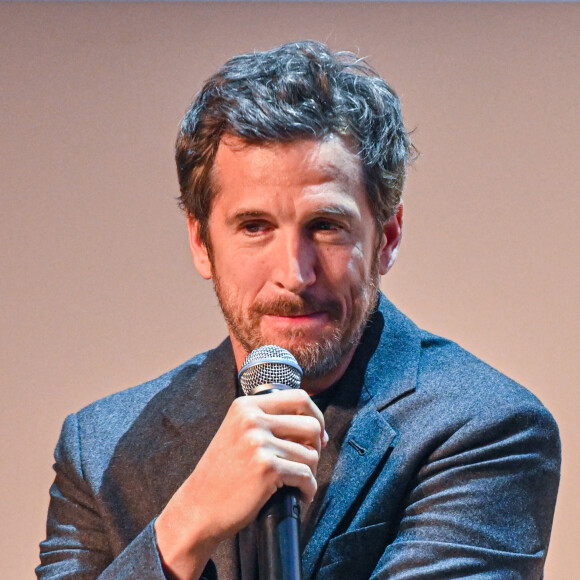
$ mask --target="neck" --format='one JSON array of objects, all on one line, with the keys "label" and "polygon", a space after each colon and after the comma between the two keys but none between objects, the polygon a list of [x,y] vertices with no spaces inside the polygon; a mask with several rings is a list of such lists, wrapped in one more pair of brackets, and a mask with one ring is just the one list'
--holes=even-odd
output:
[{"label": "neck", "polygon": [[[307,392],[311,396],[321,393],[332,385],[342,377],[349,365],[356,349],[356,344],[347,354],[343,356],[339,364],[326,374],[319,377],[312,377],[304,376],[301,383],[301,388]],[[230,332],[231,341],[238,371],[240,370],[248,353]]]},{"label": "neck", "polygon": [[331,386],[343,376],[349,366],[357,346],[353,346],[351,350],[341,359],[341,362],[328,373],[320,377],[313,378],[305,376],[302,380],[301,388],[307,392],[311,396],[319,394]]}]

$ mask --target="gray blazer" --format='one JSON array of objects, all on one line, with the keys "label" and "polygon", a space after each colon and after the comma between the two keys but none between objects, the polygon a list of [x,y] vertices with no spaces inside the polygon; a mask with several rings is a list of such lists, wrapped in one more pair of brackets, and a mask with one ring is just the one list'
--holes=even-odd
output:
[{"label": "gray blazer", "polygon": [[[507,580],[541,578],[548,544],[559,479],[560,447],[557,427],[551,415],[531,393],[449,341],[423,332],[381,295],[379,306],[364,335],[372,334],[368,356],[352,359],[364,366],[357,411],[341,440],[339,455],[312,534],[303,552],[304,579],[390,580],[463,578]],[[55,453],[56,478],[52,487],[46,540],[41,543],[41,563],[36,572],[41,579],[163,579],[153,531],[153,520],[195,466],[222,421],[236,393],[236,368],[229,340],[215,350],[197,356],[158,379],[100,400],[66,419]],[[212,563],[206,569],[208,578],[214,575]]]}]

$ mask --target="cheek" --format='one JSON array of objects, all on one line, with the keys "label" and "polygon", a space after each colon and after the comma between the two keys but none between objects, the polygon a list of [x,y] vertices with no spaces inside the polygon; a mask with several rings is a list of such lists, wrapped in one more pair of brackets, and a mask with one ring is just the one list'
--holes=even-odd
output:
[{"label": "cheek", "polygon": [[230,289],[230,293],[234,295],[242,308],[244,309],[248,308],[259,294],[264,285],[267,278],[267,273],[264,265],[254,260],[242,259],[237,259],[232,255],[229,259],[224,262],[223,277]]},{"label": "cheek", "polygon": [[332,286],[334,291],[342,292],[347,294],[351,291],[360,287],[361,282],[368,277],[368,257],[366,260],[363,244],[342,248],[329,248],[321,257],[321,270],[323,275],[327,282]]}]

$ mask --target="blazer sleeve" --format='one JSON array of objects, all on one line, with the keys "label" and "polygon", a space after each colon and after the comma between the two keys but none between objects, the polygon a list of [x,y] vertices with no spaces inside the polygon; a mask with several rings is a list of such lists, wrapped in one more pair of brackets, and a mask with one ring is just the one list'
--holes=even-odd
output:
[{"label": "blazer sleeve", "polygon": [[478,414],[437,447],[420,470],[404,509],[396,537],[385,550],[372,574],[371,579],[407,580],[461,578],[509,580],[541,579],[549,541],[560,474],[560,441],[556,424],[545,408],[531,407],[507,410],[494,408],[490,413]]},{"label": "blazer sleeve", "polygon": [[[50,501],[47,523],[47,538],[40,545],[40,564],[35,571],[39,580],[126,580],[138,578],[142,580],[166,580],[156,544],[153,519],[116,557],[111,548],[107,528],[92,486],[87,480],[83,471],[77,415],[70,415],[65,422],[55,452],[55,480],[50,491]],[[201,579],[212,580],[215,576],[215,568],[210,560]]]}]

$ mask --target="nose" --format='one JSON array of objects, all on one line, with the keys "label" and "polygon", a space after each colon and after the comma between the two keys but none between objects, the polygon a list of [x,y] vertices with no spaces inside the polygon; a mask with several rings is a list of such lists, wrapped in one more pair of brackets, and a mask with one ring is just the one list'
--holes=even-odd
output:
[{"label": "nose", "polygon": [[288,233],[279,235],[279,242],[276,246],[272,258],[274,262],[273,275],[273,282],[277,286],[295,294],[300,294],[316,281],[316,268],[317,258],[315,249],[310,242],[298,233]]}]

